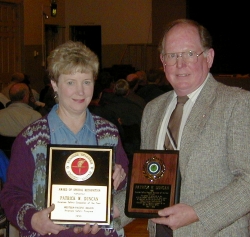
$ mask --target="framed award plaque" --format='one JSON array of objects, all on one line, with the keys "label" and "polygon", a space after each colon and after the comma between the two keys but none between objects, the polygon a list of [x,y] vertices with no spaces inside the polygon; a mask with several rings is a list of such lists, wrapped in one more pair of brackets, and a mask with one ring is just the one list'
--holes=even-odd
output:
[{"label": "framed award plaque", "polygon": [[178,165],[179,155],[179,151],[165,150],[141,150],[134,153],[130,167],[129,173],[125,207],[125,213],[128,217],[137,218],[149,218],[158,217],[158,210],[165,208],[179,202],[180,182],[180,177]]},{"label": "framed award plaque", "polygon": [[59,145],[49,144],[47,150],[48,155],[47,172],[47,206],[51,206],[51,204],[55,204],[55,208],[50,214],[50,218],[53,222],[58,224],[83,225],[87,223],[92,224],[96,223],[100,226],[105,226],[105,228],[111,228],[112,218],[112,184],[113,158],[114,154],[113,147],[91,146]]}]

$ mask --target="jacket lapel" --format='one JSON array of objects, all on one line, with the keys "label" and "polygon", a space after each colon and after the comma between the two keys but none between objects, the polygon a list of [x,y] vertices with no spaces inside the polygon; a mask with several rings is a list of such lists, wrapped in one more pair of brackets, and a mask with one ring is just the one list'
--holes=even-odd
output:
[{"label": "jacket lapel", "polygon": [[186,123],[183,131],[182,136],[180,148],[180,166],[182,167],[181,171],[183,177],[185,174],[185,170],[184,170],[188,163],[193,147],[199,139],[200,134],[201,134],[206,123],[209,118],[216,96],[216,89],[219,83],[213,78],[211,73],[207,81],[199,95],[194,105]]}]

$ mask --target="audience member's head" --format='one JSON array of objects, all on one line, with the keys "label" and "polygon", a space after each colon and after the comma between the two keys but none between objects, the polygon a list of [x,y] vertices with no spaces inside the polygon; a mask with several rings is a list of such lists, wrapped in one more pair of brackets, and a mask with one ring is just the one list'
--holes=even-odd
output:
[{"label": "audience member's head", "polygon": [[166,81],[166,77],[164,71],[160,69],[150,69],[148,72],[147,77],[148,83],[151,84],[160,84],[161,81],[162,83],[162,79]]},{"label": "audience member's head", "polygon": [[139,78],[139,85],[144,86],[142,85],[147,85],[147,73],[143,70],[138,70],[140,71],[136,71],[136,74]]},{"label": "audience member's head", "polygon": [[119,96],[126,96],[128,94],[129,90],[129,86],[128,82],[124,79],[120,79],[116,81],[114,88],[114,93]]},{"label": "audience member's head", "polygon": [[128,82],[130,90],[136,91],[134,90],[136,90],[138,85],[139,79],[138,75],[135,73],[130,73],[132,74],[128,74],[126,77],[126,81]]},{"label": "audience member's head", "polygon": [[16,73],[12,74],[11,79],[12,82],[18,82],[16,83],[21,82],[25,79],[25,77],[24,73],[20,72],[14,72]]},{"label": "audience member's head", "polygon": [[18,102],[22,102],[28,104],[29,102],[29,87],[24,83],[16,83],[10,87],[9,94],[11,102],[12,103]]},{"label": "audience member's head", "polygon": [[8,84],[8,85],[3,88],[1,92],[7,99],[10,99],[9,92],[10,87],[15,83],[18,83],[23,81],[25,77],[23,73],[21,72],[16,72],[12,74],[11,78],[11,82],[9,83]]},{"label": "audience member's head", "polygon": [[110,88],[113,82],[114,82],[114,78],[113,77],[109,72],[105,71],[101,71],[98,76],[98,80],[100,84],[103,88],[103,89],[108,88]]}]

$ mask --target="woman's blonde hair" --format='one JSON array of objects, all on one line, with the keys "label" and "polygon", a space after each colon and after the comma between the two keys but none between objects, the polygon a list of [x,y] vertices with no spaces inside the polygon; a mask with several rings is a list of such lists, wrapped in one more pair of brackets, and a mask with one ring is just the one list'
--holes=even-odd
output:
[{"label": "woman's blonde hair", "polygon": [[47,59],[48,63],[48,71],[50,79],[58,83],[58,79],[61,74],[70,74],[78,72],[83,73],[87,73],[92,72],[95,80],[97,78],[99,67],[99,61],[97,55],[92,51],[85,45],[80,42],[69,41],[60,45],[51,52]]}]

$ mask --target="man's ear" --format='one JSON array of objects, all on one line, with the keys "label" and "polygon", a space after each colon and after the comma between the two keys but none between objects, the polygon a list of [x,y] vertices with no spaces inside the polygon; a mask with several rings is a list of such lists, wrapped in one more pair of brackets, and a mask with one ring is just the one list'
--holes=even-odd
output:
[{"label": "man's ear", "polygon": [[206,56],[207,60],[208,68],[211,68],[213,64],[214,58],[215,53],[213,48],[209,48],[211,49],[207,50],[206,55],[207,53],[207,58]]},{"label": "man's ear", "polygon": [[163,69],[165,73],[165,69],[166,65],[163,58],[164,58],[162,54],[160,54],[160,59],[163,65]]}]

